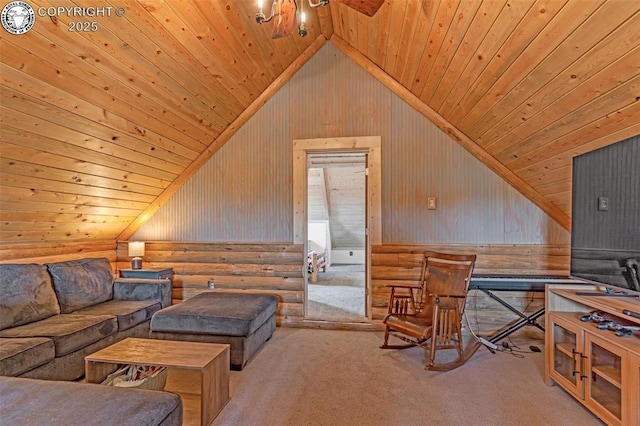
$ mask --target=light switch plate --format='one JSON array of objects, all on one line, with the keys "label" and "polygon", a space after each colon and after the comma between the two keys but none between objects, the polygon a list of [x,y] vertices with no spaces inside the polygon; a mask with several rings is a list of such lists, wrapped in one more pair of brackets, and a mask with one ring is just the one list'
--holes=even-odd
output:
[{"label": "light switch plate", "polygon": [[433,210],[437,209],[437,201],[436,197],[428,197],[427,200],[428,203],[427,204],[429,210]]},{"label": "light switch plate", "polygon": [[608,211],[609,203],[608,197],[598,197],[598,211]]}]

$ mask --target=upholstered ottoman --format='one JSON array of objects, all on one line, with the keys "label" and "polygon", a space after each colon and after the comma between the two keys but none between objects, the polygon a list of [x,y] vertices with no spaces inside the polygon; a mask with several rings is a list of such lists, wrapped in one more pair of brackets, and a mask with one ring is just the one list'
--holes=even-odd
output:
[{"label": "upholstered ottoman", "polygon": [[163,309],[153,315],[150,326],[150,337],[159,339],[230,344],[230,363],[233,370],[241,370],[257,350],[271,337],[276,326],[275,317],[278,304],[278,300],[275,296],[267,295],[206,292],[180,303]]}]

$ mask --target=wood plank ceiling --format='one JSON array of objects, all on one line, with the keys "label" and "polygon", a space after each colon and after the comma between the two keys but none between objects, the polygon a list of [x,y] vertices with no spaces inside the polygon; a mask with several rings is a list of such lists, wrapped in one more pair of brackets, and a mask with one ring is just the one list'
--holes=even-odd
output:
[{"label": "wood plank ceiling", "polygon": [[[308,36],[271,40],[271,26],[255,24],[256,2],[247,0],[140,1],[106,0],[99,5],[111,8],[111,16],[95,16],[99,31],[70,31],[73,17],[51,11],[60,1],[28,0],[37,13],[34,29],[23,35],[1,34],[1,239],[5,242],[127,238],[149,217],[203,164],[329,39],[464,144],[466,148],[517,187],[565,227],[569,227],[571,157],[640,133],[640,2],[633,0],[387,0],[372,18],[336,2],[307,14]],[[70,0],[68,6],[96,7],[95,1]]]}]

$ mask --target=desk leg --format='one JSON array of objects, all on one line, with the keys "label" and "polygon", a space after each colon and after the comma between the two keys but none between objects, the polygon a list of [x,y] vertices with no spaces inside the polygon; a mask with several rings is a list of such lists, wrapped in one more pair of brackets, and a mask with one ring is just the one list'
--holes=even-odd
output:
[{"label": "desk leg", "polygon": [[538,317],[542,316],[545,312],[545,308],[543,307],[530,316],[525,318],[521,319],[514,323],[506,329],[494,336],[489,339],[490,342],[495,343],[505,337],[516,331],[526,325],[533,325],[540,329],[540,330],[544,332],[544,328],[535,321]]},{"label": "desk leg", "polygon": [[496,295],[490,290],[483,290],[482,291],[502,305],[519,316],[521,319],[514,323],[505,330],[494,336],[489,339],[490,342],[495,343],[501,339],[514,332],[526,325],[532,325],[544,332],[546,330],[535,320],[544,314],[545,308],[543,307],[532,314],[528,316],[518,310]]}]

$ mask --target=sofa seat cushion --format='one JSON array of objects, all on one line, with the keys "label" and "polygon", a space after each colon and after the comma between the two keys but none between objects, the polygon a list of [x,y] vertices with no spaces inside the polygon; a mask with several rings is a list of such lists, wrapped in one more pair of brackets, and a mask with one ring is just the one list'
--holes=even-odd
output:
[{"label": "sofa seat cushion", "polygon": [[241,294],[208,292],[200,294],[179,304],[161,310],[154,314],[151,323],[151,330],[164,332],[204,334],[235,336],[249,336],[274,315],[278,305],[278,300],[275,296],[254,294]]},{"label": "sofa seat cushion", "polygon": [[54,343],[51,339],[38,337],[30,338],[0,338],[0,376],[17,376],[46,363],[55,358],[55,348]]},{"label": "sofa seat cushion", "polygon": [[60,306],[61,313],[70,313],[83,308],[113,299],[113,272],[107,258],[88,258],[76,260],[47,264],[48,269],[53,279],[53,284]]},{"label": "sofa seat cushion", "polygon": [[160,302],[144,301],[112,300],[88,307],[74,312],[74,314],[93,315],[108,315],[117,317],[118,331],[124,331],[144,322],[151,319],[152,315],[161,308]]},{"label": "sofa seat cushion", "polygon": [[61,313],[47,268],[43,265],[29,264],[2,264],[0,268],[0,330],[40,320]]},{"label": "sofa seat cushion", "polygon": [[118,327],[116,317],[107,315],[60,314],[40,321],[0,331],[0,337],[45,337],[54,340],[56,358],[76,351],[115,333]]},{"label": "sofa seat cushion", "polygon": [[3,426],[18,425],[159,425],[165,426],[181,425],[183,418],[183,405],[179,395],[167,392],[136,389],[118,388],[106,385],[6,377],[0,377],[0,399],[2,403],[2,422]]}]

